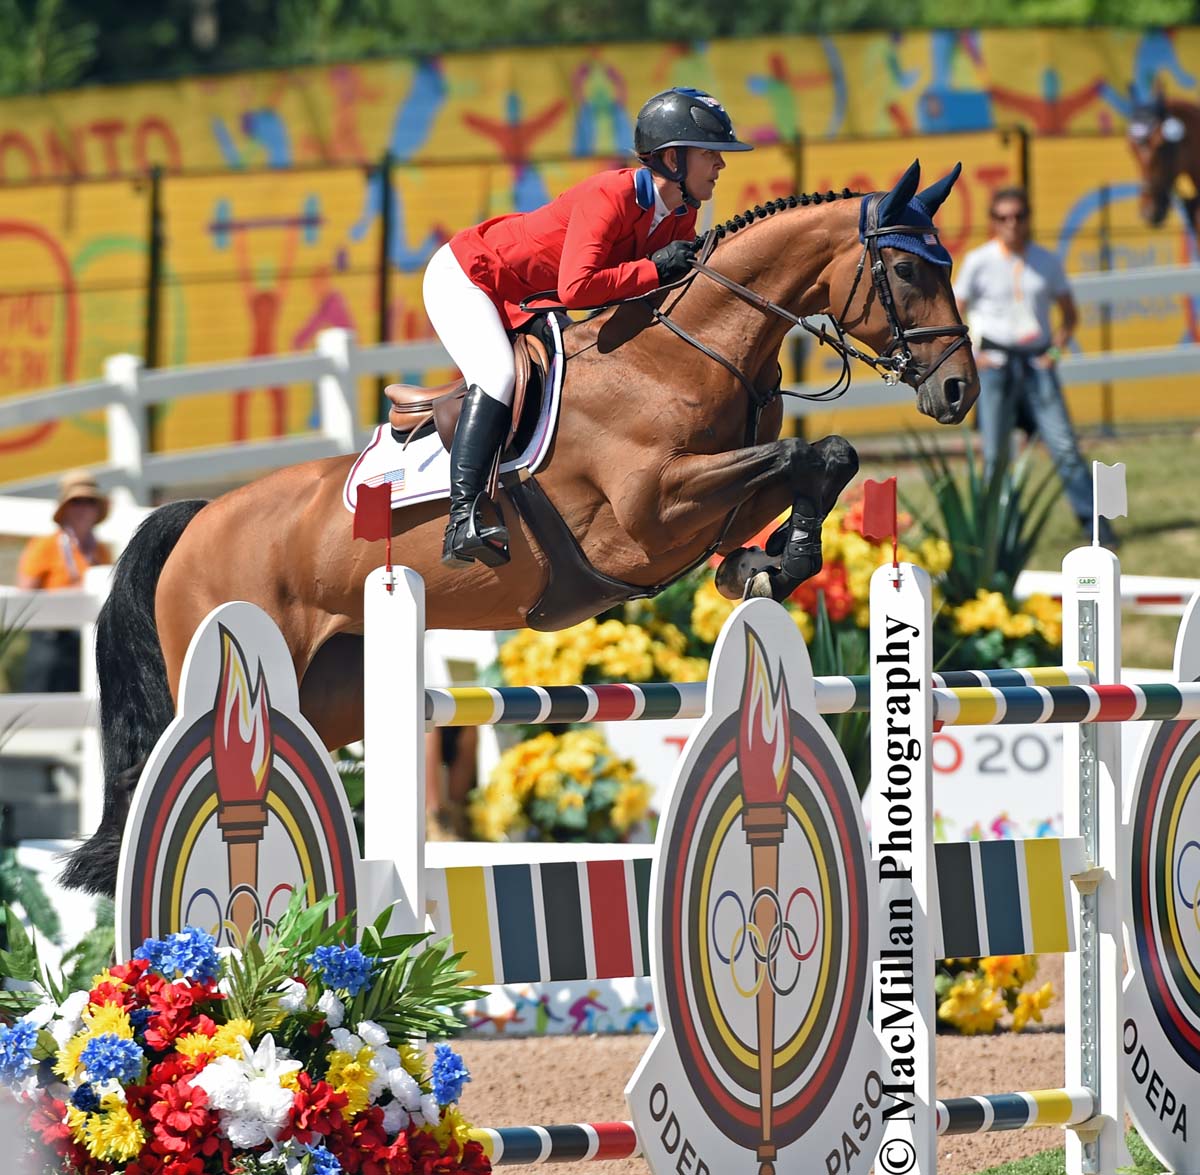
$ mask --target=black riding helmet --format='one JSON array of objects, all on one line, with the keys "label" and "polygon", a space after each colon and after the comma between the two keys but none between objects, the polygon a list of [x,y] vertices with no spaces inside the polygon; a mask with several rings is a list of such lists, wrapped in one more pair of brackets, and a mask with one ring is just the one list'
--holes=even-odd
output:
[{"label": "black riding helmet", "polygon": [[[687,148],[692,147],[723,151],[749,151],[754,147],[738,140],[727,112],[712,96],[701,90],[684,87],[677,87],[652,96],[643,106],[638,115],[634,135],[634,151],[650,169],[681,186],[686,203],[694,207],[699,206],[684,187]],[[671,170],[664,164],[662,152],[669,147],[677,148],[677,169]]]}]

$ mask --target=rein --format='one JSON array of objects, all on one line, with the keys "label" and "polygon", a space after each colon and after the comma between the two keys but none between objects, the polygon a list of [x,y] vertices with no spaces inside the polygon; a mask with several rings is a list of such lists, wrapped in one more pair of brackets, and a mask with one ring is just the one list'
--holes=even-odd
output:
[{"label": "rein", "polygon": [[[715,236],[711,232],[699,260],[692,261],[694,274],[685,279],[689,284],[695,274],[714,281],[759,311],[776,316],[816,337],[819,345],[829,345],[842,359],[842,367],[833,384],[818,393],[801,393],[776,387],[763,395],[733,363],[686,332],[655,306],[651,314],[686,342],[730,371],[747,391],[753,401],[764,407],[777,393],[811,401],[827,401],[842,397],[852,384],[850,360],[855,358],[878,372],[888,386],[901,381],[913,360],[909,342],[948,335],[955,337],[923,376],[928,379],[950,356],[968,341],[968,327],[962,323],[923,327],[904,327],[899,320],[896,304],[877,238],[898,233],[937,236],[937,229],[924,226],[892,225],[869,228],[864,234],[864,243],[851,288],[840,316],[828,315],[818,328],[806,316],[798,315],[712,268],[706,261],[715,246]],[[866,354],[851,342],[843,325],[869,259],[872,284],[884,309],[892,335],[890,345],[879,355]],[[878,198],[868,213],[874,219]]]}]

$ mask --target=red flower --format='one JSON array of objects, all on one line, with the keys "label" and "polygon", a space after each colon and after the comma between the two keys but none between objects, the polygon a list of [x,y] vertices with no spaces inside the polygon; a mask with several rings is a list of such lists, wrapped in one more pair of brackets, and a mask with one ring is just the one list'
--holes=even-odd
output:
[{"label": "red flower", "polygon": [[[186,984],[166,983],[149,994],[148,1006],[152,1013],[147,1022],[144,1038],[150,1048],[160,1051],[169,1051],[178,1037],[195,1031],[200,1023],[202,1014],[195,1010],[197,992],[203,997],[202,990]],[[209,1017],[203,1016],[204,1021],[211,1024]]]},{"label": "red flower", "polygon": [[[360,1175],[364,1170],[364,1162],[376,1149],[387,1146],[387,1137],[382,1125],[383,1111],[380,1106],[370,1106],[350,1122],[343,1121],[341,1126],[327,1135],[324,1145],[338,1160],[348,1175]],[[365,1173],[367,1175],[378,1175],[378,1171]]]},{"label": "red flower", "polygon": [[172,1085],[159,1085],[154,1092],[155,1099],[149,1110],[149,1117],[154,1120],[153,1136],[163,1150],[182,1155],[191,1153],[203,1135],[215,1134],[218,1123],[216,1116],[207,1109],[208,1097],[206,1091],[184,1080]]},{"label": "red flower", "polygon": [[47,1146],[61,1151],[63,1144],[71,1139],[71,1131],[64,1121],[66,1105],[59,1099],[38,1100],[31,1114],[30,1121],[30,1130],[40,1135],[42,1142]]},{"label": "red flower", "polygon": [[790,598],[811,615],[816,615],[818,593],[824,593],[826,610],[831,621],[841,621],[853,610],[854,600],[849,588],[845,566],[840,563],[824,565],[819,573],[801,584]]},{"label": "red flower", "polygon": [[309,1144],[314,1134],[326,1135],[341,1128],[344,1123],[341,1111],[348,1104],[347,1094],[336,1091],[323,1080],[314,1081],[307,1073],[302,1071],[296,1075],[299,1088],[295,1091],[290,1119],[281,1136],[282,1140],[293,1136],[301,1143]]}]

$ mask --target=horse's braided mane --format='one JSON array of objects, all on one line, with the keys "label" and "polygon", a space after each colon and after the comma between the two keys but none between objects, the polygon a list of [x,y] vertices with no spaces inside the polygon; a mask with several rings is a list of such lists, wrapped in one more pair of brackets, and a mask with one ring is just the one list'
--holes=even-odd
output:
[{"label": "horse's braided mane", "polygon": [[840,192],[828,191],[824,193],[796,194],[779,198],[746,210],[713,229],[719,240],[728,234],[732,234],[758,220],[768,217],[786,209],[860,197],[863,193],[853,192],[846,187]]}]

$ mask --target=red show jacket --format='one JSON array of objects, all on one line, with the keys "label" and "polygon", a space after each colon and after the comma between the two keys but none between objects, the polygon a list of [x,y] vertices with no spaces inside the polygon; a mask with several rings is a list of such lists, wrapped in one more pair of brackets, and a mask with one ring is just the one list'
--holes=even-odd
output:
[{"label": "red show jacket", "polygon": [[695,236],[696,210],[686,207],[682,214],[668,215],[650,232],[655,203],[651,175],[647,169],[619,169],[600,173],[584,180],[539,209],[497,217],[457,233],[449,242],[452,252],[471,281],[491,297],[507,329],[514,329],[533,316],[519,307],[521,300],[549,290],[557,290],[557,298],[568,308],[583,309],[650,292],[658,287],[658,273],[648,254],[673,240]]}]

